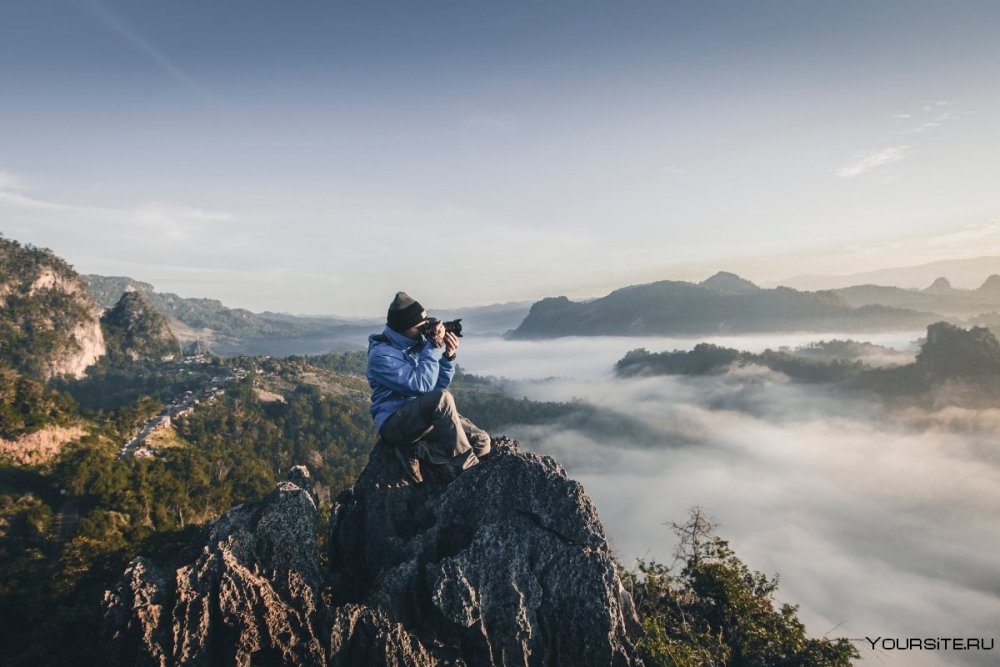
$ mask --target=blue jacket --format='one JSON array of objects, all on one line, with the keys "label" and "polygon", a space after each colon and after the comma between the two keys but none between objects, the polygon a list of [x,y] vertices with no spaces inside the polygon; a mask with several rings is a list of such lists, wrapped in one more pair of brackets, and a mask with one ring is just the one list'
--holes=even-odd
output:
[{"label": "blue jacket", "polygon": [[382,333],[369,336],[367,378],[372,390],[371,413],[376,427],[379,431],[387,418],[413,398],[436,389],[443,389],[449,386],[455,373],[454,363],[443,357],[444,347],[438,348],[422,337],[414,342],[387,326]]}]

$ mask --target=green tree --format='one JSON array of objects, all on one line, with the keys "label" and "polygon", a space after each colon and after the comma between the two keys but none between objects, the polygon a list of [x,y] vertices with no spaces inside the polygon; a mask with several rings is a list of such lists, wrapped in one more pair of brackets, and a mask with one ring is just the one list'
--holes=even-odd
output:
[{"label": "green tree", "polygon": [[751,570],[730,549],[727,542],[714,534],[716,524],[699,508],[693,508],[686,523],[671,525],[680,538],[675,565],[684,564],[679,574],[672,574],[672,569],[657,563],[640,561],[637,572],[624,572],[625,581],[631,586],[645,633],[638,646],[647,666],[680,667],[847,667],[860,655],[848,639],[809,638],[797,616],[797,605],[777,605],[774,596],[779,580]]}]

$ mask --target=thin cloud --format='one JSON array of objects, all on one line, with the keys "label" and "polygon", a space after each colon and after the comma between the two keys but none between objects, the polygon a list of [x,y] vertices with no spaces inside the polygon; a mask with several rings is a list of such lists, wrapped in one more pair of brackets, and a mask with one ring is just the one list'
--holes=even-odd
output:
[{"label": "thin cloud", "polygon": [[912,237],[882,244],[863,246],[850,246],[849,251],[855,255],[871,255],[883,257],[908,257],[915,260],[926,261],[934,261],[948,259],[959,259],[1000,253],[1000,218],[994,218],[981,223],[942,233]]},{"label": "thin cloud", "polygon": [[132,210],[132,214],[136,222],[147,228],[154,233],[158,233],[173,241],[185,241],[195,239],[198,232],[206,223],[219,222],[228,222],[234,219],[231,214],[163,203],[149,203]]},{"label": "thin cloud", "polygon": [[911,147],[906,145],[884,149],[870,154],[857,156],[852,163],[834,171],[835,175],[841,178],[852,179],[865,174],[875,169],[904,159],[909,156]]},{"label": "thin cloud", "polygon": [[909,112],[893,114],[891,118],[898,120],[912,120],[918,122],[898,132],[899,135],[912,135],[921,134],[936,129],[961,118],[963,114],[951,108],[959,106],[957,101],[940,100],[925,102],[914,112]]},{"label": "thin cloud", "polygon": [[98,0],[75,0],[76,4],[96,18],[104,26],[122,37],[152,60],[158,67],[177,82],[193,91],[203,94],[205,90],[198,82],[179,68],[165,55],[142,37],[110,9]]},{"label": "thin cloud", "polygon": [[235,222],[237,217],[225,211],[214,211],[193,207],[161,202],[144,203],[134,207],[111,207],[85,206],[52,201],[24,194],[25,187],[18,178],[5,178],[10,175],[3,171],[0,175],[0,210],[21,211],[22,215],[28,215],[27,221],[39,227],[52,220],[51,213],[57,213],[60,226],[68,219],[81,223],[92,231],[94,227],[114,230],[114,236],[118,241],[137,234],[147,243],[152,240],[170,243],[176,243],[191,240],[208,225]]}]

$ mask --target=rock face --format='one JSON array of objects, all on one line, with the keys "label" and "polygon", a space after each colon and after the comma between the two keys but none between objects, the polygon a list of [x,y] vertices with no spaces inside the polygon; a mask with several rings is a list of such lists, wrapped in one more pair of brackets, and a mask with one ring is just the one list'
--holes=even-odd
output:
[{"label": "rock face", "polygon": [[364,604],[399,622],[433,654],[437,662],[474,665],[635,665],[628,633],[637,621],[630,599],[622,587],[596,510],[579,484],[567,478],[562,468],[551,458],[520,452],[512,440],[494,439],[494,455],[444,486],[429,482],[417,487],[401,482],[398,464],[378,447],[357,483],[336,505],[331,527],[330,556],[336,601]]},{"label": "rock face", "polygon": [[317,508],[309,490],[308,472],[297,467],[292,480],[283,483],[259,504],[238,506],[210,526],[203,546],[195,553],[184,551],[163,564],[140,558],[133,560],[116,588],[105,594],[103,632],[108,641],[110,663],[118,665],[326,665],[321,631],[326,622],[326,611],[319,597],[323,578],[315,538]]},{"label": "rock face", "polygon": [[495,438],[493,456],[452,481],[425,470],[426,483],[417,487],[407,483],[395,458],[377,446],[358,482],[336,502],[329,537],[330,570],[320,568],[314,533],[316,511],[304,468],[259,504],[238,507],[209,527],[205,544],[160,563],[140,558],[133,561],[115,589],[106,593],[103,629],[112,659],[119,665],[378,665],[386,667],[444,665],[638,665],[628,633],[639,631],[634,608],[620,581],[594,505],[553,459],[521,452],[513,441]]},{"label": "rock face", "polygon": [[91,298],[84,281],[69,265],[50,251],[0,238],[0,361],[21,372],[42,380],[47,380],[58,375],[82,377],[86,369],[105,354],[105,343],[99,321],[99,310]]}]

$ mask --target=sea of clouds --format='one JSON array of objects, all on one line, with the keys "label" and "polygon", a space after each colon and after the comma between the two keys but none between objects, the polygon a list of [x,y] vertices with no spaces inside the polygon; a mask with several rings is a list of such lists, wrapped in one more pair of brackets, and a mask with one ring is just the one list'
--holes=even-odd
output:
[{"label": "sea of clouds", "polygon": [[[863,396],[845,396],[827,388],[798,385],[767,369],[749,367],[723,375],[698,378],[662,377],[615,379],[612,364],[636,346],[655,351],[690,348],[703,340],[752,352],[848,336],[787,335],[693,339],[582,337],[527,342],[468,337],[461,348],[462,366],[469,372],[508,378],[510,392],[536,400],[584,400],[642,426],[596,434],[562,424],[529,427],[512,424],[504,430],[530,448],[555,457],[596,503],[615,551],[626,567],[637,557],[671,563],[675,539],[666,522],[684,522],[689,507],[700,505],[721,524],[718,531],[752,569],[780,575],[779,600],[800,604],[799,614],[811,635],[857,638],[865,663],[926,666],[995,664],[1000,651],[873,651],[863,637],[977,637],[1000,640],[1000,512],[1000,410],[945,409],[933,412],[912,409],[891,411]],[[920,331],[864,336],[868,341],[913,353]]]}]

